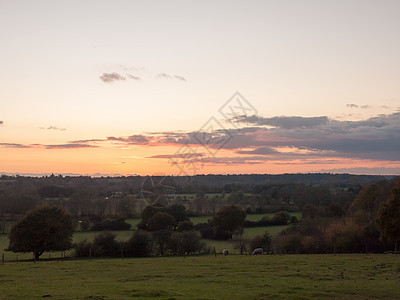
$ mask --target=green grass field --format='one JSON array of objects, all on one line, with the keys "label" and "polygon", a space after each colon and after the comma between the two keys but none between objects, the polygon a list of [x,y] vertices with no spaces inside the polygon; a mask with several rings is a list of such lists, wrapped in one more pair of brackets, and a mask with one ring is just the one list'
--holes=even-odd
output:
[{"label": "green grass field", "polygon": [[[286,228],[287,228],[291,225],[286,226],[277,226],[263,227],[245,228],[244,232],[244,236],[249,239],[253,238],[257,235],[262,235],[266,231],[268,231],[272,237]],[[234,251],[231,241],[204,240],[207,246],[212,249],[216,249],[217,253],[221,253],[223,249],[229,249],[232,254]],[[129,219],[126,221],[132,225],[131,230],[125,231],[112,231],[116,235],[116,239],[120,241],[127,241],[133,234],[133,230],[137,230],[137,223],[139,223],[140,219]],[[17,254],[10,252],[4,252],[5,260],[8,261],[29,259],[33,258],[31,253],[21,253]],[[100,232],[79,232],[79,231],[74,234],[74,242],[78,242],[86,239],[89,241],[93,240],[94,238]],[[2,254],[4,249],[8,247],[8,234],[0,234],[0,255]],[[64,254],[58,252],[51,253],[44,253],[42,257],[47,258],[57,258],[63,256]],[[205,222],[211,217],[193,217],[191,219],[194,224]],[[258,216],[254,219],[259,221],[264,214],[260,215],[249,215],[252,216]],[[64,255],[70,256],[72,255],[72,251],[67,251]]]},{"label": "green grass field", "polygon": [[[4,253],[6,261],[23,260],[32,258],[32,253],[21,253],[17,254],[10,252],[4,252],[2,251],[8,247],[8,234],[0,234],[0,255]],[[263,227],[245,228],[244,235],[246,238],[251,239],[258,235],[262,235],[266,231],[268,231],[272,237],[291,225],[285,226],[277,226]],[[134,230],[137,230],[137,225],[140,221],[140,219],[127,219],[126,221],[132,225],[131,230],[125,231],[113,231],[116,235],[116,239],[120,241],[127,241],[132,235]],[[234,250],[231,241],[225,241],[205,240],[206,245],[212,249],[215,248],[218,253],[221,253],[223,249],[229,249],[233,254]],[[78,242],[86,239],[90,241],[100,232],[79,232],[79,231],[74,234],[74,242]],[[208,222],[206,221],[212,217],[206,216],[202,216],[200,217],[192,217],[191,219],[194,224]],[[266,215],[271,217],[275,214],[271,213],[272,214],[256,214],[248,215],[247,218],[254,221],[259,220]],[[58,252],[51,253],[44,253],[42,257],[45,258],[56,258],[63,256],[64,254]],[[64,255],[70,256],[72,255],[72,251],[67,251]],[[291,213],[291,215],[298,215],[301,213]],[[5,231],[9,233],[9,230]],[[7,227],[8,230],[10,226]]]},{"label": "green grass field", "polygon": [[1,288],[0,299],[37,299],[41,298],[64,299],[272,299],[397,299],[400,294],[400,255],[315,255],[249,256],[231,255],[226,257],[209,255],[206,256],[129,259],[108,259],[49,261],[9,263],[0,266],[0,276]]}]

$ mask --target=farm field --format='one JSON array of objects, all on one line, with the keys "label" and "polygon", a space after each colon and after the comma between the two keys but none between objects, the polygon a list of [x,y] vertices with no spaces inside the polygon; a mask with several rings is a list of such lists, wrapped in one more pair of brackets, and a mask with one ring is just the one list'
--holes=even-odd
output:
[{"label": "farm field", "polygon": [[400,293],[400,256],[392,255],[279,255],[248,256],[232,255],[225,257],[218,255],[183,257],[127,259],[105,259],[50,261],[8,263],[0,265],[1,299],[33,299],[45,297],[56,299],[169,299],[311,299],[319,298],[344,299],[396,299]]},{"label": "farm field", "polygon": [[[285,226],[277,226],[261,227],[245,228],[244,232],[244,236],[249,239],[253,238],[257,235],[262,235],[266,231],[268,231],[272,237],[286,228],[288,228],[290,225]],[[116,239],[120,241],[126,241],[133,235],[133,230],[137,230],[136,224],[140,222],[140,219],[127,219],[126,221],[132,225],[131,230],[125,231],[111,231],[116,235]],[[229,249],[232,254],[234,251],[231,241],[204,240],[207,246],[212,249],[215,248],[218,253],[221,253],[223,249]],[[79,232],[79,231],[74,234],[74,242],[78,242],[85,239],[92,240],[100,232]],[[17,257],[17,254],[10,252],[4,252],[6,260],[15,260],[18,258],[20,260],[29,259],[33,258],[31,253],[19,253]],[[0,254],[2,254],[4,249],[8,247],[8,234],[0,234]],[[204,217],[195,217],[191,218],[192,222],[196,224],[207,221],[210,217],[206,216]],[[51,257],[52,258],[57,258],[64,254],[57,252],[52,253],[44,253],[42,257],[45,258]],[[260,220],[264,215],[273,216],[273,214],[259,214],[255,215],[248,215],[253,216],[253,220]],[[71,256],[71,251],[67,251],[64,255]],[[291,215],[296,215],[296,213],[291,213]]]}]

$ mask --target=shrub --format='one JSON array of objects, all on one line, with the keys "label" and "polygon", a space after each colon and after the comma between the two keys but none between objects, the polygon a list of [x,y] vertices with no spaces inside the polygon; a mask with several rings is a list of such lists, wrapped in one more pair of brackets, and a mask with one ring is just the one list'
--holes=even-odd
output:
[{"label": "shrub", "polygon": [[177,254],[181,255],[185,254],[189,255],[192,253],[200,253],[205,250],[205,245],[198,233],[191,231],[187,231],[183,232],[177,232],[172,234],[169,240],[168,247],[172,254]]},{"label": "shrub", "polygon": [[80,257],[89,257],[92,255],[93,243],[89,242],[85,239],[85,240],[78,242],[74,244],[75,256]]},{"label": "shrub", "polygon": [[272,225],[287,225],[288,222],[290,218],[290,215],[285,211],[281,212],[279,212],[275,214],[271,220]]},{"label": "shrub", "polygon": [[115,240],[116,235],[112,233],[108,232],[103,232],[98,235],[94,238],[93,247],[94,245],[93,253],[94,251],[93,256],[119,256],[120,254],[120,247],[119,243]]},{"label": "shrub", "polygon": [[266,231],[262,236],[260,235],[255,236],[250,242],[250,250],[252,251],[257,248],[262,248],[264,252],[268,253],[271,251],[272,245],[272,240],[268,232]]},{"label": "shrub", "polygon": [[179,232],[186,231],[192,231],[194,230],[194,226],[192,222],[190,221],[183,221],[179,223],[177,227],[177,231]]},{"label": "shrub", "polygon": [[163,212],[157,212],[153,217],[149,219],[148,224],[148,229],[152,231],[165,230],[171,230],[175,227],[176,222],[175,218],[171,215],[167,213]]},{"label": "shrub", "polygon": [[144,231],[140,230],[137,230],[133,235],[126,244],[125,248],[125,252],[124,252],[127,256],[140,257],[150,256],[151,254],[151,248],[152,238],[150,234]]},{"label": "shrub", "polygon": [[214,233],[214,229],[212,223],[200,223],[202,224],[197,224],[195,227],[196,230],[199,230],[200,233],[202,238],[207,239],[214,239],[215,235]]}]

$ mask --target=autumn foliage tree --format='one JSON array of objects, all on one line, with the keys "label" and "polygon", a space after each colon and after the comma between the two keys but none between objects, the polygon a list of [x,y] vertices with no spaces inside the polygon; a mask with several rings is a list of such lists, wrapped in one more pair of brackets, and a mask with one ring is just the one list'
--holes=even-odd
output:
[{"label": "autumn foliage tree", "polygon": [[9,246],[7,250],[15,252],[33,252],[34,258],[37,259],[46,251],[64,251],[72,248],[72,236],[74,231],[73,218],[62,209],[54,206],[41,206],[33,209],[29,211],[16,223],[12,227],[9,236]]},{"label": "autumn foliage tree", "polygon": [[380,231],[381,238],[391,242],[395,242],[395,251],[397,252],[398,248],[397,247],[398,243],[400,240],[400,179],[398,179],[392,191],[390,198],[383,204],[378,212],[377,221],[378,227]]},{"label": "autumn foliage tree", "polygon": [[235,231],[243,231],[244,221],[246,217],[246,213],[238,206],[234,205],[230,205],[224,207],[220,209],[214,217],[213,220],[214,227],[215,227],[216,235],[218,238],[227,239],[225,238],[231,239]]}]

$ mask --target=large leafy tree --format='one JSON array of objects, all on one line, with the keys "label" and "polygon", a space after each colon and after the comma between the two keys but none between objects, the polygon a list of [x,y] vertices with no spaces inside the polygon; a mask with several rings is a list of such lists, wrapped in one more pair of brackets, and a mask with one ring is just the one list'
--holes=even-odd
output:
[{"label": "large leafy tree", "polygon": [[171,230],[175,227],[176,222],[175,218],[171,215],[167,213],[163,212],[158,212],[150,219],[148,225],[148,229],[152,231],[163,230]]},{"label": "large leafy tree", "polygon": [[397,246],[400,239],[400,179],[397,179],[395,186],[392,190],[390,198],[383,204],[378,212],[377,221],[378,226],[381,234],[381,238],[385,239],[390,242],[395,242],[395,251],[397,251]]},{"label": "large leafy tree", "polygon": [[233,234],[237,231],[241,232],[243,229],[244,221],[246,217],[246,213],[238,206],[234,205],[228,205],[230,206],[225,206],[221,208],[213,218],[213,222],[215,229],[217,238],[223,238],[223,239],[227,238],[231,239]]},{"label": "large leafy tree", "polygon": [[72,236],[74,231],[73,218],[62,209],[54,206],[41,206],[28,211],[19,221],[12,226],[9,236],[9,245],[8,250],[15,252],[33,252],[34,258],[37,259],[46,251],[64,251],[72,248]]}]

